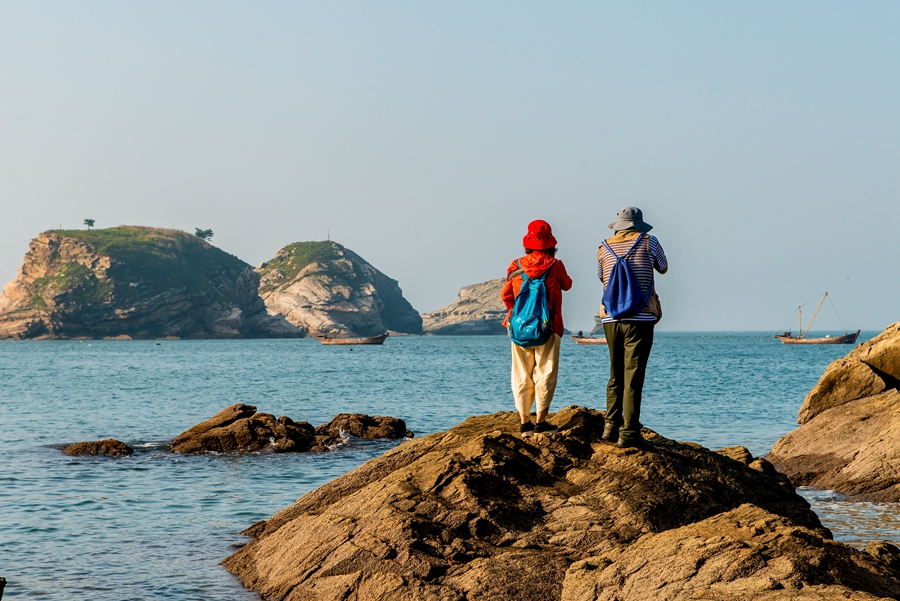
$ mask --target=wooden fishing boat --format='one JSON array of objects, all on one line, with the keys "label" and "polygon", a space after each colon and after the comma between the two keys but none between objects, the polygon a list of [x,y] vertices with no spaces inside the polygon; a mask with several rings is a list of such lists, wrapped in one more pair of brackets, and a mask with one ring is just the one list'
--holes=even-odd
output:
[{"label": "wooden fishing boat", "polygon": [[806,329],[805,334],[802,325],[802,308],[798,306],[798,335],[794,336],[790,331],[786,331],[781,334],[775,334],[774,337],[778,339],[784,344],[855,344],[861,330],[858,330],[854,333],[846,333],[841,336],[834,336],[826,335],[825,337],[813,338],[808,337],[809,330],[829,292],[825,292],[816,309]]},{"label": "wooden fishing boat", "polygon": [[377,336],[369,337],[339,338],[332,336],[315,336],[323,345],[382,345],[388,336],[387,331],[385,333]]},{"label": "wooden fishing boat", "polygon": [[599,338],[579,336],[572,335],[569,339],[576,341],[576,344],[581,345],[607,345],[607,338]]}]

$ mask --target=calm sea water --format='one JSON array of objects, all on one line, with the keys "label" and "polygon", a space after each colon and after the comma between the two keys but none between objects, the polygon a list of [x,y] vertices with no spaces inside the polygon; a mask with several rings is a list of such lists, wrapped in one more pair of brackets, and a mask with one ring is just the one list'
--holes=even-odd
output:
[{"label": "calm sea water", "polygon": [[[304,455],[178,456],[164,452],[165,444],[181,432],[232,403],[250,403],[264,411],[320,425],[342,411],[402,417],[419,436],[448,428],[471,415],[514,409],[509,387],[509,341],[503,337],[390,338],[383,347],[324,347],[311,340],[258,341],[0,342],[0,575],[9,580],[4,599],[181,600],[257,600],[218,564],[246,539],[236,533],[295,501],[298,497],[392,447],[395,442],[354,442],[333,453]],[[798,406],[830,361],[849,352],[850,346],[786,347],[767,334],[727,333],[657,334],[642,407],[644,424],[670,438],[695,441],[712,448],[742,443],[756,455],[765,454],[778,438],[794,428]],[[842,504],[832,492],[804,491],[837,538],[859,545],[870,539],[900,539],[900,523],[892,506]],[[566,338],[562,350],[562,366],[554,409],[573,404],[603,408],[608,362],[606,347],[578,347]],[[138,449],[131,458],[67,458],[58,449],[66,443],[115,437]]]}]

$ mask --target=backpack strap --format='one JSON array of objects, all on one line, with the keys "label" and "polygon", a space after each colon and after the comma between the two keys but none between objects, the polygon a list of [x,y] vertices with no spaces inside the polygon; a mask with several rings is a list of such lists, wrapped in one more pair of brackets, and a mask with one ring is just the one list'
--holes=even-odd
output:
[{"label": "backpack strap", "polygon": [[645,233],[640,233],[638,237],[630,248],[625,254],[620,257],[615,253],[609,245],[607,240],[603,241],[602,245],[610,254],[610,255],[616,259],[622,259],[626,258],[632,254],[636,249],[638,245],[645,236]]},{"label": "backpack strap", "polygon": [[518,268],[512,272],[506,277],[506,281],[510,281],[519,275],[523,275],[523,280],[528,277],[524,275],[524,270],[521,265],[518,259],[516,262]]}]

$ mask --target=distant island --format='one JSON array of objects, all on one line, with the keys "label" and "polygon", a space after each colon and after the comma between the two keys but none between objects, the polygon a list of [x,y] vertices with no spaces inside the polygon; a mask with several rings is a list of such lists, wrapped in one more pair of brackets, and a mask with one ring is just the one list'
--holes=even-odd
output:
[{"label": "distant island", "polygon": [[460,290],[456,301],[452,304],[422,315],[423,330],[426,334],[445,335],[486,335],[507,334],[502,322],[508,311],[501,299],[501,290],[505,280],[501,278],[487,281],[464,287]]}]

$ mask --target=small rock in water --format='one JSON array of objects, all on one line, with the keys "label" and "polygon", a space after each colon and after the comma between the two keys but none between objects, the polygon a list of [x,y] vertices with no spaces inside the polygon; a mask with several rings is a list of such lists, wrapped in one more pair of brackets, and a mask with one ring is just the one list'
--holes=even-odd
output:
[{"label": "small rock in water", "polygon": [[191,428],[178,436],[172,443],[169,450],[175,453],[236,452],[252,452],[272,449],[276,452],[307,452],[315,440],[315,429],[307,422],[295,422],[284,415],[276,419],[273,415],[265,413],[257,413],[255,405],[236,404],[230,406],[209,419]]},{"label": "small rock in water", "polygon": [[62,449],[62,452],[70,456],[122,456],[131,455],[134,450],[122,442],[115,439],[106,439],[101,441],[81,442],[72,444]]}]

